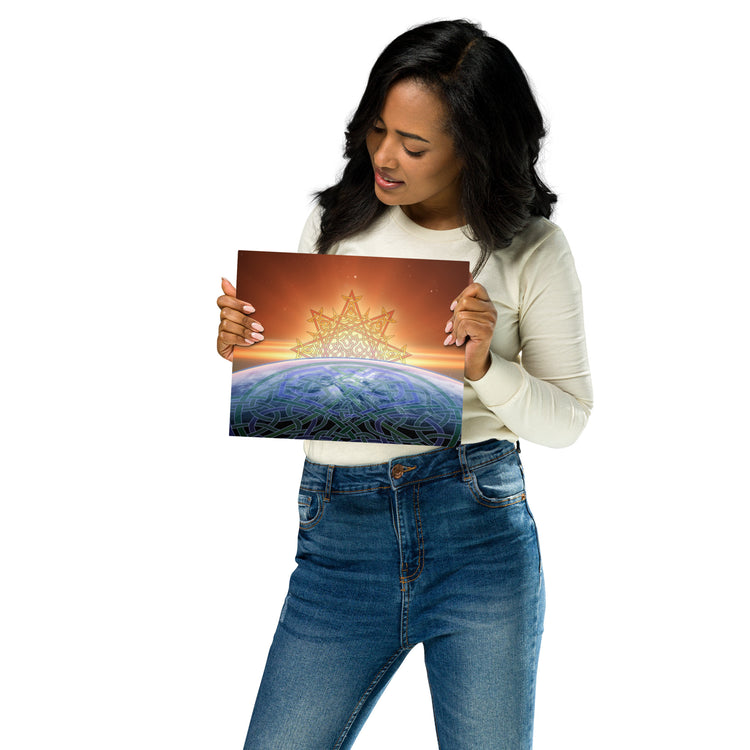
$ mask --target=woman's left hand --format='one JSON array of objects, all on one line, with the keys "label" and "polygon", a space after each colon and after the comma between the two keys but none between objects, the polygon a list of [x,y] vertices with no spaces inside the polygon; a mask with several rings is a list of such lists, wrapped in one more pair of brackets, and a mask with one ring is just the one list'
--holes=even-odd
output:
[{"label": "woman's left hand", "polygon": [[465,346],[465,377],[469,380],[478,380],[485,375],[490,366],[490,345],[497,319],[497,312],[485,288],[480,284],[473,282],[463,290],[451,305],[452,315],[445,328],[447,335],[443,345]]}]

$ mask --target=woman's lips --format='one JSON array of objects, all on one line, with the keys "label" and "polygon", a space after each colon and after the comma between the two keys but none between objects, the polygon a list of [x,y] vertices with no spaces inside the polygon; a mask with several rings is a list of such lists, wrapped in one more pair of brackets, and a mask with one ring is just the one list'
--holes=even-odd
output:
[{"label": "woman's lips", "polygon": [[399,187],[404,184],[402,181],[393,180],[389,178],[377,169],[375,169],[374,172],[376,185],[385,190],[391,190]]}]

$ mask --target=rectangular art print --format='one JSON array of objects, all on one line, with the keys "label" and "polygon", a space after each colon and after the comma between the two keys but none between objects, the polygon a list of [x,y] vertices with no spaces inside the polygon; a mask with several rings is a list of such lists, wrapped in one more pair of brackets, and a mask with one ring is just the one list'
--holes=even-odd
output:
[{"label": "rectangular art print", "polygon": [[234,348],[231,400],[230,435],[365,442],[448,447],[460,442],[463,398],[464,350],[443,344],[445,326],[451,315],[450,303],[469,282],[469,262],[249,251],[238,251],[237,297],[251,303],[257,311],[251,315],[263,325],[265,340],[248,347]]}]

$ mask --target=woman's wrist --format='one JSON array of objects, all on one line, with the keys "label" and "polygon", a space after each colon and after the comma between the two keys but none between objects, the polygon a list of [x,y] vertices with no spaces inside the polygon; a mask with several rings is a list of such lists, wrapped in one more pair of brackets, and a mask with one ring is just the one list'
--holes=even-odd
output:
[{"label": "woman's wrist", "polygon": [[465,370],[465,378],[471,381],[475,381],[479,380],[485,376],[489,370],[492,362],[490,354],[488,352],[483,363],[476,365],[467,363]]}]

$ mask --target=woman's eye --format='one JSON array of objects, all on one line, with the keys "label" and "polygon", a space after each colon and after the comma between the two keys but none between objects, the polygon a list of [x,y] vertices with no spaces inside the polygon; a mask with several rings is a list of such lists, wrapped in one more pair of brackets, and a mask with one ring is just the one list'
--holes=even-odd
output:
[{"label": "woman's eye", "polygon": [[[422,151],[413,151],[402,145],[404,152],[410,157],[415,158],[419,158],[426,152]],[[372,132],[380,135],[386,133],[386,128],[382,125],[374,124],[370,127]]]}]

